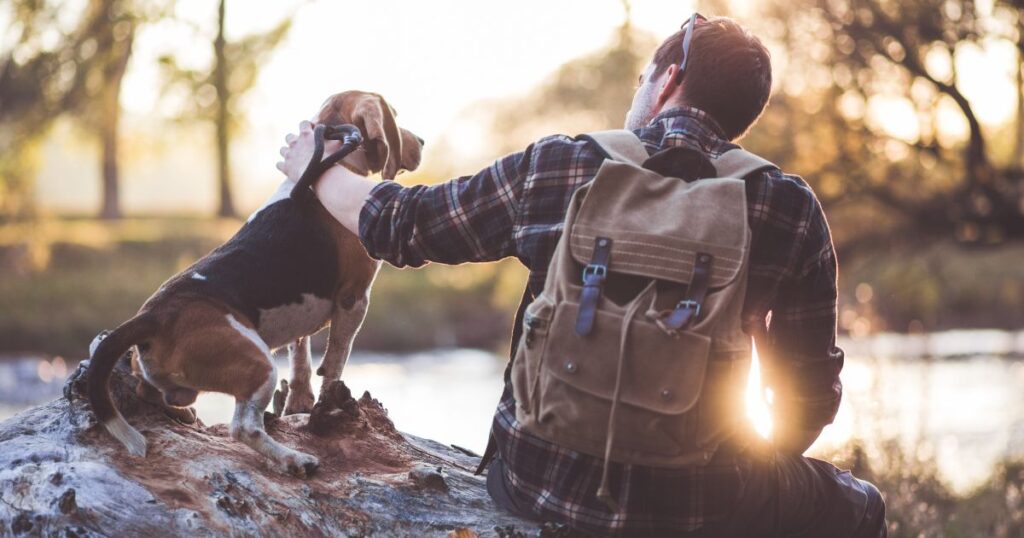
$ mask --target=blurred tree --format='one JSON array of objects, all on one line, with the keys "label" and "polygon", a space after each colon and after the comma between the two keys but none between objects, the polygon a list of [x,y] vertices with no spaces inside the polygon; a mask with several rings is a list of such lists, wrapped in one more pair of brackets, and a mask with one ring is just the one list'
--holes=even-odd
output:
[{"label": "blurred tree", "polygon": [[136,29],[141,22],[161,18],[172,0],[90,0],[76,13],[68,2],[19,0],[7,5],[12,30],[0,46],[0,140],[0,214],[22,215],[29,211],[33,148],[56,119],[65,113],[77,117],[89,131],[97,134],[100,143],[103,186],[100,217],[115,218],[120,216],[118,189],[118,130],[120,118],[120,88],[130,57]]},{"label": "blurred tree", "polygon": [[[839,129],[809,141],[797,121],[770,132],[760,128],[754,141],[765,142],[771,137],[801,154],[821,161],[817,168],[830,177],[810,179],[832,183],[823,191],[872,203],[903,221],[901,225],[927,236],[953,236],[966,241],[999,242],[1009,237],[1024,238],[1024,185],[1017,162],[1009,166],[998,164],[974,107],[959,86],[956,57],[967,46],[976,45],[989,38],[1000,38],[983,20],[982,10],[971,0],[916,0],[909,2],[862,0],[839,2],[831,0],[800,0],[767,4],[765,27],[783,43],[787,57],[782,79],[783,94],[769,110],[774,115],[780,101],[790,101],[789,113],[799,112]],[[909,106],[918,122],[894,134],[889,118],[880,118],[884,106]],[[965,122],[965,136],[959,137],[939,115],[952,110]],[[1020,6],[1012,7],[1014,19],[1019,21]],[[824,127],[804,125],[818,133]]]},{"label": "blurred tree", "polygon": [[491,129],[495,139],[489,151],[496,149],[500,152],[519,151],[542,136],[558,133],[573,135],[590,131],[622,127],[634,93],[637,78],[644,70],[658,44],[654,37],[638,30],[631,24],[629,2],[624,2],[625,18],[607,47],[565,63],[527,96],[498,104],[489,110]]},{"label": "blurred tree", "polygon": [[1015,71],[1017,96],[1016,109],[1016,122],[1014,134],[1014,147],[1012,165],[1020,169],[1024,169],[1024,0],[996,0],[996,6],[1008,23],[1006,38],[1015,44],[1017,51],[1017,63]]},{"label": "blurred tree", "polygon": [[100,27],[95,38],[102,46],[103,52],[97,59],[93,80],[87,86],[86,98],[80,101],[71,111],[82,123],[86,129],[98,135],[101,151],[101,170],[102,186],[101,205],[98,217],[105,219],[117,219],[121,217],[120,197],[119,150],[118,138],[121,115],[120,96],[122,83],[131,55],[136,31],[141,15],[131,1],[98,1],[105,13],[106,24]]},{"label": "blurred tree", "polygon": [[164,55],[160,60],[167,83],[166,92],[179,91],[194,98],[184,99],[179,114],[180,119],[191,121],[205,121],[214,124],[218,164],[217,172],[219,198],[217,215],[223,217],[233,217],[237,215],[233,200],[231,186],[230,147],[231,135],[243,118],[236,109],[240,98],[254,86],[260,68],[287,34],[291,24],[291,17],[286,17],[278,24],[266,32],[251,34],[231,43],[225,38],[226,0],[219,0],[217,11],[217,31],[212,41],[213,55],[211,63],[206,69],[185,68],[174,55]]},{"label": "blurred tree", "polygon": [[17,1],[4,5],[0,16],[10,22],[0,45],[0,215],[7,217],[25,216],[31,212],[30,189],[34,166],[32,160],[33,149],[56,117],[78,105],[87,96],[87,84],[104,54],[101,45],[107,45],[96,38],[106,24],[109,2],[91,0],[78,18],[60,17],[63,4],[58,2],[32,1]]}]

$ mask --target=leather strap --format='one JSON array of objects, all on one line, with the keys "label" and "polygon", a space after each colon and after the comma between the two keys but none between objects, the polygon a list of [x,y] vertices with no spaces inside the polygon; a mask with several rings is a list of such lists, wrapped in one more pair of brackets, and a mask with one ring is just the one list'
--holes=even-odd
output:
[{"label": "leather strap", "polygon": [[631,131],[623,129],[600,131],[578,136],[577,139],[587,140],[595,144],[604,156],[608,159],[640,166],[648,159],[649,155],[642,141]]},{"label": "leather strap", "polygon": [[713,255],[697,252],[692,279],[684,299],[680,301],[673,310],[664,312],[657,322],[658,326],[664,331],[672,335],[689,325],[693,321],[699,318],[703,302],[706,297],[709,287]]},{"label": "leather strap", "polygon": [[612,244],[612,239],[604,237],[596,237],[591,262],[584,269],[582,277],[583,283],[583,289],[581,293],[575,331],[580,336],[587,336],[592,331],[596,314],[596,310],[603,283],[607,276]]},{"label": "leather strap", "polygon": [[610,491],[610,479],[609,475],[611,452],[614,446],[617,429],[617,413],[621,399],[622,384],[629,332],[633,319],[639,311],[642,304],[646,303],[647,297],[652,295],[656,287],[656,281],[652,280],[630,305],[624,315],[620,334],[615,383],[609,415],[601,480],[596,495],[598,499],[605,503],[613,513],[619,513],[619,504]]},{"label": "leather strap", "polygon": [[745,178],[755,172],[771,168],[778,168],[778,166],[771,162],[741,148],[735,148],[710,159],[720,177],[727,178],[736,178],[740,179]]}]

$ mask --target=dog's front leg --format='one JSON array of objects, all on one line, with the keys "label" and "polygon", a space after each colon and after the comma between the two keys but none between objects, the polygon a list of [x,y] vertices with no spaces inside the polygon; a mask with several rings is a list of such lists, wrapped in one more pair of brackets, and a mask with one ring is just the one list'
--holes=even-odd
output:
[{"label": "dog's front leg", "polygon": [[309,336],[303,336],[289,346],[289,351],[291,370],[291,376],[284,408],[283,415],[311,412],[315,402],[311,382],[311,357],[310,340]]},{"label": "dog's front leg", "polygon": [[321,388],[321,395],[330,383],[341,378],[342,372],[351,352],[353,341],[363,322],[368,308],[369,298],[369,289],[364,296],[352,303],[349,308],[339,304],[332,316],[327,346],[323,359],[316,373],[324,378]]}]

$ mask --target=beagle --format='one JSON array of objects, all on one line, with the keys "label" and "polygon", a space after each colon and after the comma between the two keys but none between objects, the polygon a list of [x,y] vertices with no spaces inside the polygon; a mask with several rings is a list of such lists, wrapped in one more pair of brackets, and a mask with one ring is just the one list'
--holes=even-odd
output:
[{"label": "beagle", "polygon": [[[262,417],[278,383],[271,350],[290,344],[291,378],[284,414],[309,412],[313,406],[309,336],[330,325],[327,350],[317,372],[324,377],[324,386],[339,379],[368,307],[369,290],[381,263],[369,257],[357,237],[339,224],[313,196],[290,196],[295,183],[287,179],[269,200],[253,214],[231,239],[164,283],[131,318],[99,342],[92,354],[88,372],[88,395],[97,420],[134,455],[145,456],[146,442],[113,405],[107,385],[116,361],[134,345],[133,368],[140,379],[139,396],[163,404],[174,417],[195,420],[188,408],[204,390],[234,395],[236,405],[230,428],[231,435],[269,459],[274,468],[303,478],[319,467],[318,459],[275,442],[265,431]],[[401,171],[418,168],[423,140],[397,125],[394,111],[379,94],[350,91],[331,96],[322,106],[316,121],[327,124],[355,124],[363,135],[363,145],[339,163],[361,175],[381,172],[382,179],[391,180]]]}]

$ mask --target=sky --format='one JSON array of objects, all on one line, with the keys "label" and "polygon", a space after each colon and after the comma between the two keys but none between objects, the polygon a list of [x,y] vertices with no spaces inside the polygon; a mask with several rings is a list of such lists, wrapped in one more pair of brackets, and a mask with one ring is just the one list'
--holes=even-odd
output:
[{"label": "sky", "polygon": [[[428,152],[432,142],[457,128],[460,113],[477,103],[525,94],[566,61],[603,47],[626,16],[620,0],[522,0],[513,4],[483,1],[455,0],[361,2],[337,0],[255,2],[238,0],[227,2],[228,40],[272,27],[284,16],[293,17],[292,31],[262,70],[256,85],[243,102],[248,118],[233,146],[236,196],[240,212],[251,210],[273,191],[281,177],[274,167],[285,134],[314,112],[328,95],[351,88],[382,93],[399,112],[399,123],[427,140],[427,159],[442,159],[446,156]],[[138,37],[121,99],[126,112],[123,169],[123,205],[129,213],[190,209],[204,214],[213,210],[215,186],[211,128],[179,128],[159,123],[168,114],[160,97],[160,80],[155,58],[170,52],[197,68],[206,65],[212,54],[207,36],[213,35],[216,3],[205,0],[178,0],[176,17],[193,25],[165,22],[144,27]],[[60,127],[43,150],[36,194],[43,207],[59,211],[92,211],[99,203],[99,171],[94,144],[83,132]],[[963,86],[984,121],[999,121],[1013,105],[1013,93],[1006,58],[1014,49],[995,44],[985,50],[969,51],[958,62]],[[631,17],[635,25],[659,37],[674,32],[693,10],[693,2],[673,0],[633,0]],[[912,111],[898,100],[881,97],[873,105],[873,114],[897,135],[913,137],[917,122]],[[956,113],[949,114],[949,125],[958,130]],[[740,2],[737,16],[742,17],[745,4]]]},{"label": "sky", "polygon": [[[236,191],[240,207],[248,211],[273,191],[280,178],[274,166],[283,137],[301,120],[310,117],[328,95],[353,88],[381,93],[398,110],[400,123],[430,143],[438,139],[466,108],[479,101],[524,94],[562,63],[604,46],[625,17],[620,0],[526,0],[511,4],[457,0],[356,2],[338,0],[262,2],[233,1],[227,3],[228,40],[272,27],[284,16],[293,15],[291,33],[264,67],[255,88],[246,98],[247,125],[232,150],[236,163]],[[124,170],[123,201],[128,212],[186,205],[213,207],[212,139],[184,130],[142,149],[128,140]],[[161,115],[159,74],[153,58],[172,50],[187,64],[202,66],[211,58],[210,46],[181,24],[163,23],[143,29],[139,36],[125,82],[122,101],[129,130],[143,128]],[[43,205],[58,210],[95,207],[98,196],[99,173],[82,164],[95,152],[79,132],[61,130],[47,147],[36,193]],[[692,10],[691,3],[666,0],[635,1],[631,20],[640,27],[659,35],[673,32]],[[203,0],[179,0],[177,14],[211,35],[215,20],[214,3]],[[69,185],[68,173],[81,178]]]}]

